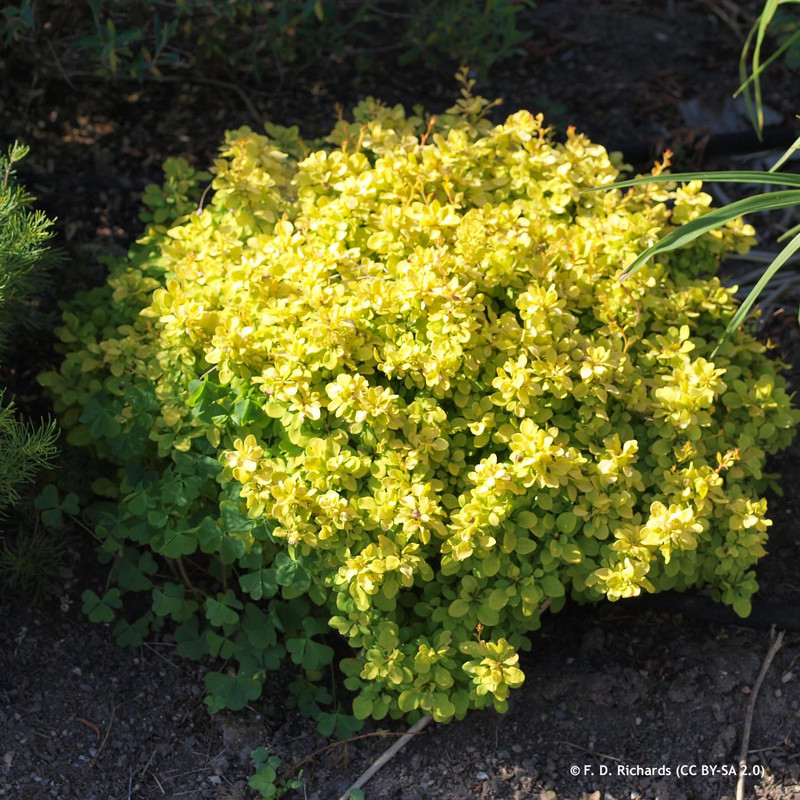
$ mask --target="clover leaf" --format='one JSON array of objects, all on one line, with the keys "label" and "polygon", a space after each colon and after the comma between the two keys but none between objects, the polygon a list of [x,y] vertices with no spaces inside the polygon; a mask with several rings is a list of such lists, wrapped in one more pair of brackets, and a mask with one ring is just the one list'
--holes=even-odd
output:
[{"label": "clover leaf", "polygon": [[262,689],[262,683],[254,677],[239,674],[233,675],[227,673],[209,672],[205,677],[205,684],[211,694],[204,701],[212,713],[225,708],[236,711],[244,708],[247,704],[260,696]]}]

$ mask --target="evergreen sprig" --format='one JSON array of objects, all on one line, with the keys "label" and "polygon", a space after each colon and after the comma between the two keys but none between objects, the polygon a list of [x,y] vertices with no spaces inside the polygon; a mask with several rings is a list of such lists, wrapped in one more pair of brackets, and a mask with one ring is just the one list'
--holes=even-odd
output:
[{"label": "evergreen sprig", "polygon": [[51,270],[61,260],[61,253],[50,246],[53,235],[51,222],[43,212],[29,210],[34,198],[16,182],[13,166],[28,154],[30,148],[16,141],[9,149],[7,155],[0,155],[0,174],[2,178],[0,185],[0,350],[7,345],[7,337],[11,329],[27,322],[25,307],[21,302],[42,288]]},{"label": "evergreen sprig", "polygon": [[[29,147],[15,141],[6,154],[0,156],[0,350],[7,344],[7,336],[13,328],[25,323],[27,314],[25,300],[43,285],[49,269],[55,265],[61,257],[59,252],[48,247],[52,238],[51,223],[42,212],[29,210],[33,199],[15,180],[14,165],[28,154]],[[51,421],[36,425],[16,419],[14,401],[4,402],[4,390],[0,386],[0,518],[19,499],[21,486],[31,481],[39,469],[50,465],[56,452],[57,425]]]},{"label": "evergreen sprig", "polygon": [[55,422],[51,420],[39,426],[16,419],[14,402],[2,404],[4,393],[0,392],[0,518],[20,499],[19,488],[32,481],[38,470],[51,466],[57,451],[58,430]]}]

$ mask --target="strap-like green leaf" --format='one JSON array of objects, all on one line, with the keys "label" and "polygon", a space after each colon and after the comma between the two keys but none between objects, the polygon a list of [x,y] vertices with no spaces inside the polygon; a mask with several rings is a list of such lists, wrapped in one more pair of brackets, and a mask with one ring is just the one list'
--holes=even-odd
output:
[{"label": "strap-like green leaf", "polygon": [[787,190],[757,195],[734,202],[722,208],[712,210],[706,214],[691,221],[672,231],[637,257],[620,277],[620,282],[636,272],[655,255],[677,249],[690,243],[701,236],[744,214],[753,213],[800,205],[800,190]]},{"label": "strap-like green leaf", "polygon": [[[739,69],[740,85],[734,95],[736,97],[743,93],[748,114],[760,139],[763,128],[763,108],[760,78],[765,69],[784,53],[800,36],[799,30],[786,39],[770,57],[763,61],[761,59],[761,50],[766,32],[779,5],[786,4],[797,4],[800,0],[766,0],[763,10],[746,37],[739,59]],[[747,63],[754,36],[756,41],[753,49],[750,70]]]},{"label": "strap-like green leaf", "polygon": [[776,241],[780,242],[789,239],[793,237],[800,232],[800,224],[794,226],[778,237]]},{"label": "strap-like green leaf", "polygon": [[800,174],[751,170],[739,171],[713,171],[664,174],[653,176],[644,176],[590,189],[586,191],[595,191],[605,189],[618,189],[651,183],[677,183],[697,180],[712,183],[737,183],[800,187]]},{"label": "strap-like green leaf", "polygon": [[800,38],[800,29],[785,39],[775,52],[768,58],[762,62],[760,60],[757,66],[754,65],[754,69],[750,76],[746,78],[736,91],[733,96],[737,97],[742,91],[746,91],[749,86],[757,81],[762,73]]},{"label": "strap-like green leaf", "polygon": [[766,31],[778,6],[778,0],[766,0],[764,7],[757,23],[756,41],[754,46],[752,64],[754,99],[757,122],[757,129],[760,134],[763,130],[763,107],[760,78],[763,67],[761,63],[761,49]]},{"label": "strap-like green leaf", "polygon": [[776,257],[764,273],[738,309],[726,328],[723,339],[729,337],[739,328],[753,304],[763,289],[774,275],[792,255],[800,249],[800,234],[798,234]]},{"label": "strap-like green leaf", "polygon": [[[777,173],[777,171],[800,147],[800,136],[792,144],[769,170],[770,173]],[[800,30],[798,30],[798,36],[800,36]]]},{"label": "strap-like green leaf", "polygon": [[750,83],[754,78],[754,74],[749,74],[748,59],[753,38],[757,29],[759,19],[756,22],[749,31],[744,43],[740,54],[738,67],[740,83],[740,87],[734,95],[735,98],[742,91],[748,115],[757,134],[760,138],[761,133],[758,128],[758,121],[753,105],[752,94]]}]

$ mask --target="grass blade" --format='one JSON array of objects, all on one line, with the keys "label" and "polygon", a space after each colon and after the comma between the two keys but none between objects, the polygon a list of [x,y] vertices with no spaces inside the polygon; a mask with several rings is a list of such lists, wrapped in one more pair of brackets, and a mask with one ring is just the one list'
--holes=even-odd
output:
[{"label": "grass blade", "polygon": [[758,26],[753,54],[753,91],[756,110],[759,138],[763,130],[763,106],[760,75],[763,68],[760,60],[761,48],[767,28],[779,4],[779,0],[767,0],[758,21]]},{"label": "grass blade", "polygon": [[745,40],[739,59],[739,70],[740,86],[732,97],[736,98],[742,91],[748,116],[760,141],[761,133],[758,129],[757,115],[753,106],[752,93],[750,86],[751,81],[755,78],[755,74],[749,74],[748,63],[748,57],[757,26],[758,19],[750,30]]},{"label": "grass blade", "polygon": [[[766,32],[778,7],[785,4],[797,4],[800,0],[767,0],[761,13],[746,37],[739,60],[739,71],[740,85],[734,94],[734,98],[743,93],[748,115],[760,140],[763,129],[763,109],[760,79],[763,72],[800,38],[800,31],[796,31],[784,41],[770,57],[761,62],[761,49]],[[752,70],[748,73],[748,58],[754,35],[756,39],[752,57]]]},{"label": "grass blade", "polygon": [[800,190],[795,189],[762,194],[734,202],[722,208],[712,210],[672,231],[642,253],[632,263],[622,274],[618,280],[623,281],[637,271],[655,255],[677,249],[693,241],[702,235],[718,228],[733,219],[746,214],[800,205]]},{"label": "grass blade", "polygon": [[728,338],[739,328],[757,298],[763,289],[775,274],[791,256],[800,249],[800,234],[798,234],[776,257],[742,303],[726,328],[723,339]]},{"label": "grass blade", "polygon": [[[800,174],[777,172],[769,172],[754,170],[740,170],[738,171],[714,171],[665,174],[641,177],[622,181],[588,190],[595,191],[604,189],[625,188],[655,182],[673,182],[677,183],[698,180],[710,183],[745,183],[796,187],[800,188]],[[791,147],[790,151],[796,148],[800,140]]]},{"label": "grass blade", "polygon": [[[795,141],[778,160],[770,167],[769,172],[774,173],[791,157],[793,153],[800,149],[800,136]],[[798,30],[798,34],[800,35],[800,30]]]},{"label": "grass blade", "polygon": [[790,238],[794,236],[800,232],[800,224],[794,226],[778,237],[777,241],[780,242]]}]

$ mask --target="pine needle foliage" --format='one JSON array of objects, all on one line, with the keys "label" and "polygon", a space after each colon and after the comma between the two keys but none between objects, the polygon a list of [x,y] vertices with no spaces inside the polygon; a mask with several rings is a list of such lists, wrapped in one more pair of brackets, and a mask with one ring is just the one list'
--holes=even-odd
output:
[{"label": "pine needle foliage", "polygon": [[[14,165],[28,154],[27,146],[15,142],[0,160],[0,349],[6,347],[10,330],[25,322],[26,299],[42,286],[48,272],[58,261],[61,255],[50,247],[51,223],[42,212],[31,210],[32,197],[15,180]],[[5,390],[0,386],[0,516],[4,516],[10,507],[19,500],[21,487],[32,480],[38,470],[50,464],[56,452],[57,429],[54,421],[36,425],[17,419],[13,401],[4,402]]]},{"label": "pine needle foliage", "polygon": [[52,233],[52,221],[41,211],[30,209],[33,198],[15,179],[14,165],[28,154],[30,148],[16,141],[9,149],[7,155],[0,156],[0,259],[0,339],[0,349],[5,348],[10,329],[26,323],[25,300],[43,287],[50,271],[61,259],[60,253],[51,247]]},{"label": "pine needle foliage", "polygon": [[6,510],[20,499],[20,488],[33,480],[38,470],[50,466],[57,451],[56,444],[58,433],[55,421],[50,421],[43,425],[30,424],[16,418],[14,402],[10,402],[0,407],[0,514],[4,514]]}]

